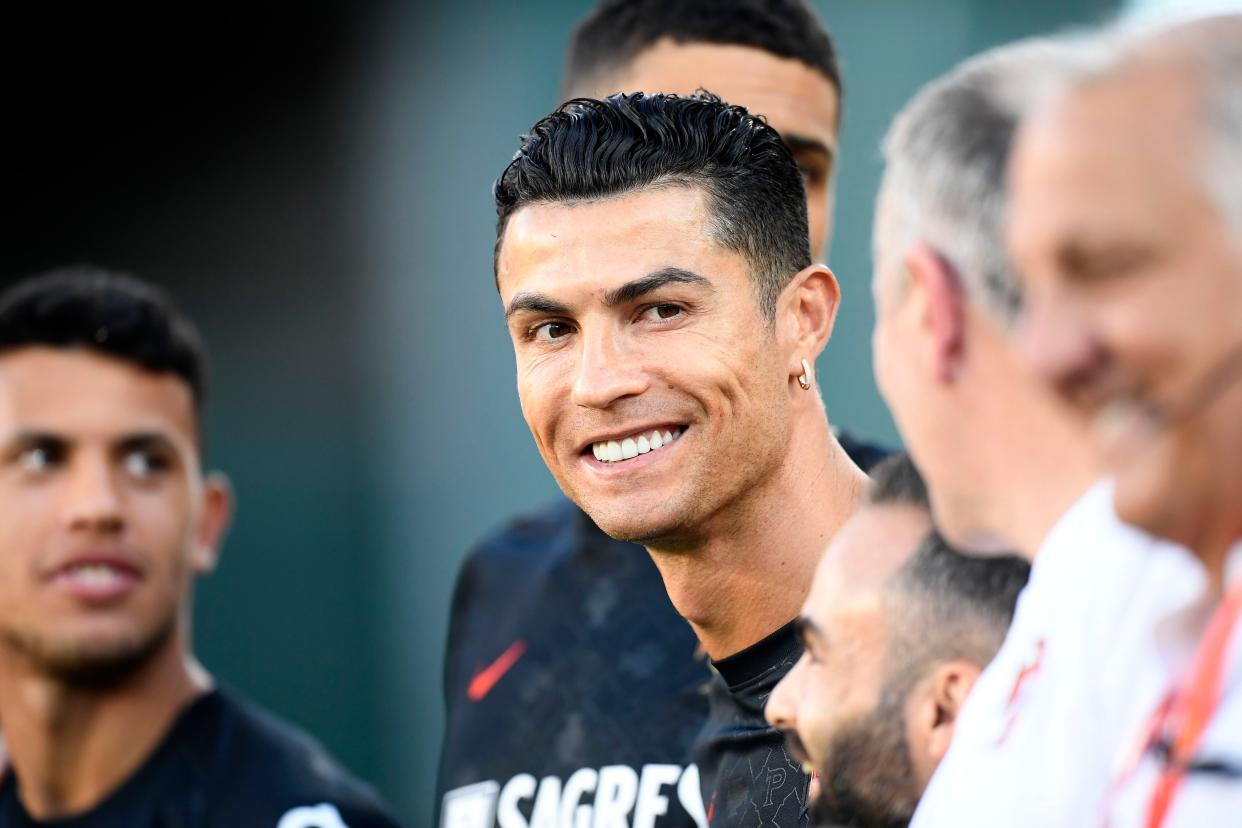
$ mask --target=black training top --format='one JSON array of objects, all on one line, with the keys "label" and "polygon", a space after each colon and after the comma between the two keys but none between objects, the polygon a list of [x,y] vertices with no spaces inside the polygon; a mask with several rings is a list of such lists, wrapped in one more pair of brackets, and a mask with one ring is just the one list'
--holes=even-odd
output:
[{"label": "black training top", "polygon": [[773,826],[796,828],[809,824],[807,792],[810,779],[798,762],[788,753],[783,735],[764,720],[763,709],[775,685],[786,675],[803,652],[791,622],[747,649],[711,664],[716,669],[710,688],[710,714],[695,746],[695,758],[700,769],[709,825],[734,827]]},{"label": "black training top", "polygon": [[[689,768],[689,746],[708,712],[704,688],[710,676],[705,657],[696,656],[697,638],[671,605],[656,567],[644,548],[609,538],[569,501],[563,500],[537,513],[523,517],[482,543],[467,559],[455,591],[445,674],[447,726],[440,773],[440,825],[446,828],[517,828],[529,824],[632,825],[636,813],[648,827],[694,826],[703,819],[697,771]],[[561,813],[585,815],[565,823],[542,820]]]},{"label": "black training top", "polygon": [[196,699],[177,719],[162,742],[135,773],[91,811],[72,818],[43,822],[32,820],[20,804],[15,777],[9,772],[0,783],[0,828],[250,828],[399,828],[373,789],[350,777],[313,739],[254,705],[216,690]]},{"label": "black training top", "polygon": [[[691,749],[708,716],[707,686],[713,675],[691,629],[672,606],[655,565],[643,547],[610,539],[573,503],[564,500],[517,520],[485,540],[468,555],[455,589],[445,667],[446,733],[440,770],[438,803],[440,828],[522,828],[529,824],[640,826],[644,828],[703,828],[708,821]],[[883,450],[840,437],[842,446],[864,470],[886,454]]]}]

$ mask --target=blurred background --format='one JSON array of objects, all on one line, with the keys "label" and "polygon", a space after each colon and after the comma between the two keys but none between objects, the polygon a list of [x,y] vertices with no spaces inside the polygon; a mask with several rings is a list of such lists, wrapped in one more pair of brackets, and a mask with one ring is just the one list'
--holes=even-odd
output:
[{"label": "blurred background", "polygon": [[[429,825],[442,718],[439,678],[449,600],[458,563],[472,542],[508,517],[553,497],[556,489],[533,447],[515,398],[511,351],[490,274],[494,224],[489,185],[516,148],[517,136],[552,106],[568,34],[591,0],[354,2],[217,4],[200,7],[54,9],[5,26],[6,200],[1,275],[7,281],[58,264],[89,262],[130,271],[168,287],[203,328],[215,359],[208,415],[209,460],[235,481],[241,507],[219,571],[201,585],[196,598],[196,641],[204,662],[222,679],[316,733],[350,768],[377,784],[413,828]],[[881,137],[890,117],[921,84],[974,52],[1012,39],[1102,20],[1115,10],[1116,0],[821,0],[813,4],[837,40],[847,87],[835,238],[829,259],[844,288],[842,316],[818,369],[832,421],[866,437],[895,444],[895,430],[874,389],[870,363],[870,228]]]}]

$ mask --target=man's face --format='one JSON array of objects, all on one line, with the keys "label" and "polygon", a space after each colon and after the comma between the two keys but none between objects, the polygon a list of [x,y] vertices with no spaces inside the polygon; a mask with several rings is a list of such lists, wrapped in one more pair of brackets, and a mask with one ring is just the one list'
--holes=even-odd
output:
[{"label": "man's face", "polygon": [[907,732],[906,691],[894,676],[889,602],[885,602],[885,584],[910,557],[931,527],[927,514],[907,505],[882,505],[862,508],[838,531],[818,567],[800,619],[805,653],[772,693],[765,711],[768,720],[786,732],[794,752],[812,767],[817,777],[813,792],[815,811],[845,825],[902,826],[908,823],[926,780],[918,780]]},{"label": "man's face", "polygon": [[790,405],[786,366],[790,357],[759,308],[746,261],[710,238],[704,194],[696,188],[668,187],[583,204],[529,204],[509,220],[498,260],[498,282],[516,355],[518,388],[524,415],[545,462],[564,491],[612,536],[641,541],[694,532],[780,469],[789,447]]},{"label": "man's face", "polygon": [[1215,374],[1242,342],[1242,257],[1228,226],[1202,185],[1206,159],[1200,101],[1193,76],[1173,69],[1144,66],[1084,88],[1022,129],[1011,170],[1013,207],[1008,239],[1024,282],[1028,308],[1022,327],[1024,352],[1035,367],[1091,426],[1093,437],[1116,480],[1116,507],[1121,517],[1148,530],[1193,546],[1207,515],[1233,515],[1242,492],[1237,471],[1242,444],[1242,383]]},{"label": "man's face", "polygon": [[195,415],[190,390],[178,377],[147,372],[122,361],[84,351],[31,347],[0,354],[0,645],[33,665],[36,670],[63,677],[110,674],[115,666],[138,663],[172,635],[194,571],[211,563],[197,536],[202,491],[195,439]]},{"label": "man's face", "polygon": [[800,166],[806,191],[812,255],[825,256],[832,229],[832,185],[837,149],[839,122],[839,96],[835,87],[820,72],[797,60],[778,57],[754,47],[700,43],[678,43],[666,38],[645,50],[616,75],[589,92],[596,97],[622,92],[690,94],[703,87],[729,102],[746,107],[752,113],[764,116],[769,124],[781,134]]}]

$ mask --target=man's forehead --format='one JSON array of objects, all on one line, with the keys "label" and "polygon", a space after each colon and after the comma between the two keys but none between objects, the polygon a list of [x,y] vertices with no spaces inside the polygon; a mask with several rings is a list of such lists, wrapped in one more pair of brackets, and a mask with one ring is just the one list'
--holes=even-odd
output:
[{"label": "man's forehead", "polygon": [[664,38],[641,52],[631,61],[596,84],[589,92],[597,97],[619,92],[634,92],[690,94],[703,87],[731,103],[743,106],[755,114],[763,115],[778,132],[824,142],[835,151],[839,117],[839,95],[835,87],[820,71],[797,59],[778,56],[753,46],[699,42],[679,43],[669,38]]},{"label": "man's forehead", "polygon": [[192,439],[195,426],[193,395],[187,384],[176,374],[151,372],[123,360],[82,348],[63,349],[39,346],[19,349],[0,354],[0,427],[4,430],[33,428],[97,432],[101,431],[168,430],[180,432]]},{"label": "man's forehead", "polygon": [[710,232],[710,216],[703,191],[698,187],[668,186],[593,201],[534,203],[522,207],[509,217],[496,267],[501,296],[507,302],[517,291],[545,289],[544,281],[564,285],[573,282],[596,285],[606,291],[617,279],[626,280],[664,267],[677,266],[694,271],[703,261],[738,256],[715,242]]},{"label": "man's forehead", "polygon": [[[1194,76],[1179,66],[1139,64],[1109,76],[1087,81],[1046,103],[1029,116],[1019,131],[1010,171],[1013,185],[1013,203],[1008,230],[1011,239],[1021,242],[1030,230],[1038,229],[1049,220],[1067,234],[1086,231],[1085,221],[1098,230],[1125,228],[1150,213],[1151,199],[1135,197],[1137,192],[1159,193],[1163,201],[1191,194],[1200,188],[1197,171],[1202,154]],[[1093,198],[1064,198],[1064,191],[1071,189],[1076,193],[1093,192]]]}]

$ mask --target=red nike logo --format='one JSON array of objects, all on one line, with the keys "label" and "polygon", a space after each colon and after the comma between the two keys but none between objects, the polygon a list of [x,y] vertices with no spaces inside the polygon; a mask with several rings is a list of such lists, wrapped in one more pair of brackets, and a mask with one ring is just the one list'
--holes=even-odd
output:
[{"label": "red nike logo", "polygon": [[477,702],[483,699],[504,675],[518,660],[526,650],[526,643],[519,639],[503,652],[493,663],[477,672],[468,686],[466,695],[470,701]]}]

